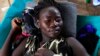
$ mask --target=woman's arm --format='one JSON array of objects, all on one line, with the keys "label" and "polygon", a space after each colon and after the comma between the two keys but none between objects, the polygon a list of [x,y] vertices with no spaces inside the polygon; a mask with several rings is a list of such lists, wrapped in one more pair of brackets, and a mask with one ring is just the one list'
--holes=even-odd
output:
[{"label": "woman's arm", "polygon": [[12,51],[11,50],[13,39],[12,37],[16,37],[14,36],[17,35],[17,31],[14,29],[12,29],[10,33],[5,42],[1,50],[1,56],[8,56],[12,54],[8,53]]},{"label": "woman's arm", "polygon": [[89,55],[85,49],[75,38],[71,37],[70,36],[67,40],[68,43],[72,48],[74,55],[75,56],[89,56]]},{"label": "woman's arm", "polygon": [[13,50],[12,56],[23,56],[25,52],[25,47],[27,39],[26,37],[18,46],[14,51]]},{"label": "woman's arm", "polygon": [[11,56],[11,55],[10,51],[11,53],[12,43],[13,41],[15,36],[20,33],[21,33],[21,29],[16,23],[16,22],[19,23],[21,23],[17,21],[19,20],[14,19],[12,22],[12,31],[11,29],[10,33],[7,38],[1,50],[1,56]]}]

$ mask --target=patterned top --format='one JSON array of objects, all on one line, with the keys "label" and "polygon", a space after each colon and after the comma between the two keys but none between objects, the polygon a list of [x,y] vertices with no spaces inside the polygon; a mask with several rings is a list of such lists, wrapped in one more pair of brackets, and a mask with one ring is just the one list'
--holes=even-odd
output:
[{"label": "patterned top", "polygon": [[[49,49],[55,53],[56,54],[61,54],[63,56],[73,56],[73,52],[71,47],[70,47],[65,39],[66,38],[61,37],[60,39],[55,39],[47,42],[43,44],[43,47]],[[34,54],[40,46],[40,44],[39,40],[37,36],[30,36],[32,37],[28,38],[26,43],[25,50],[25,55],[23,56],[30,56],[34,55]]]}]

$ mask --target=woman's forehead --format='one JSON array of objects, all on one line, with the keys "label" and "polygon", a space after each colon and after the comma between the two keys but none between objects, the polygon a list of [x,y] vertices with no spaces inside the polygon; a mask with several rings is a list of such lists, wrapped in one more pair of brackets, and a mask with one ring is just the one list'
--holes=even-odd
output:
[{"label": "woman's forehead", "polygon": [[47,7],[41,10],[40,14],[46,13],[47,12],[51,13],[55,13],[59,14],[60,13],[58,9],[56,7],[52,6],[48,7]]}]

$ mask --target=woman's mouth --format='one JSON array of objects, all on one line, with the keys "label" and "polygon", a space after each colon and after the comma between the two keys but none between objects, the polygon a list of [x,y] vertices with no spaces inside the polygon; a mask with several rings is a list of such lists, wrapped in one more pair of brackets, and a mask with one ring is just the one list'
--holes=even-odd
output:
[{"label": "woman's mouth", "polygon": [[59,33],[60,31],[60,27],[56,27],[55,29],[51,29],[50,32],[55,33]]}]

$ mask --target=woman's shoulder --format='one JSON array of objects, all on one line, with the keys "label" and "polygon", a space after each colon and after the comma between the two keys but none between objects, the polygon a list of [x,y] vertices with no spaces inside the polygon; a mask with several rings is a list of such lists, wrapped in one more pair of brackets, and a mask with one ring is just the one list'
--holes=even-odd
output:
[{"label": "woman's shoulder", "polygon": [[66,39],[67,42],[71,47],[73,51],[76,56],[89,56],[87,52],[83,46],[77,39],[73,37],[70,37]]},{"label": "woman's shoulder", "polygon": [[83,47],[79,41],[74,37],[69,37],[67,38],[66,39],[66,40],[69,45],[73,47],[75,47],[75,46],[83,48]]},{"label": "woman's shoulder", "polygon": [[74,43],[78,41],[73,37],[69,37],[65,39],[67,40],[66,41],[70,44],[70,43]]}]

